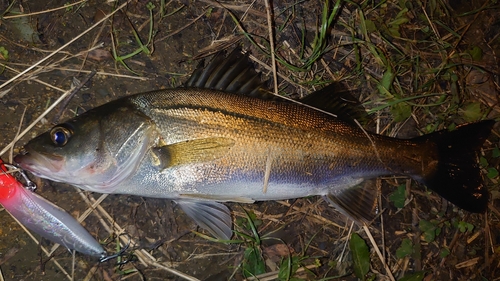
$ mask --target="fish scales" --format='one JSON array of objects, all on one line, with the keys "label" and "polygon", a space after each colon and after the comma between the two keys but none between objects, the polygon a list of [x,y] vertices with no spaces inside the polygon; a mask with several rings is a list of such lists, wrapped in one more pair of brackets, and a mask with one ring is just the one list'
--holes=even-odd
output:
[{"label": "fish scales", "polygon": [[[210,90],[194,89],[176,89],[159,91],[132,97],[128,100],[138,107],[136,108],[154,121],[166,145],[200,138],[223,137],[233,139],[236,143],[225,156],[212,162],[195,164],[198,177],[189,177],[190,185],[188,181],[174,180],[181,183],[174,189],[185,190],[185,185],[189,185],[193,192],[211,194],[225,192],[204,187],[225,182],[229,184],[242,180],[251,180],[262,185],[268,157],[273,158],[268,192],[246,191],[251,199],[260,200],[273,196],[272,186],[274,182],[300,188],[300,194],[293,192],[276,193],[273,198],[278,199],[287,199],[291,196],[323,195],[330,191],[332,185],[347,180],[356,180],[356,173],[360,179],[370,173],[376,175],[398,173],[409,173],[420,174],[423,167],[428,167],[429,159],[422,157],[408,161],[410,157],[395,158],[396,152],[404,153],[408,150],[408,155],[422,155],[422,151],[433,151],[430,145],[418,147],[405,140],[396,140],[373,135],[369,138],[362,130],[349,127],[333,117],[318,112],[289,102],[278,102],[262,100]],[[172,186],[172,182],[165,182],[165,188]],[[153,191],[165,197],[165,192]],[[176,173],[181,177],[183,173]]]}]

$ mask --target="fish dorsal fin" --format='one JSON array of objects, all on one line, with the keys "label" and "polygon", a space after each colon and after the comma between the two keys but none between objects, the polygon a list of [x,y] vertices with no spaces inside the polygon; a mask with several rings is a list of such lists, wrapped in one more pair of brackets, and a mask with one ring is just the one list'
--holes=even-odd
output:
[{"label": "fish dorsal fin", "polygon": [[363,223],[364,222],[368,224],[373,221],[378,214],[378,203],[377,205],[378,192],[375,188],[374,180],[368,180],[361,184],[345,190],[345,191],[337,193],[330,193],[324,197],[325,200],[334,206],[337,210],[351,219],[359,223]]},{"label": "fish dorsal fin", "polygon": [[[254,66],[248,57],[248,53],[243,54],[240,48],[235,48],[227,57],[224,52],[218,52],[206,66],[201,62],[185,84],[185,87],[201,88],[217,90],[254,97],[267,100],[287,101],[280,97],[273,95],[271,90],[266,87],[266,82],[262,81],[259,73],[255,70]],[[339,83],[333,83],[324,88],[314,92],[299,100],[299,102],[322,110],[336,115],[340,119],[351,124],[356,124],[355,119],[363,124],[367,123],[370,119],[360,102],[347,90]]]},{"label": "fish dorsal fin", "polygon": [[275,99],[260,77],[260,74],[256,72],[254,66],[249,59],[247,53],[243,54],[240,48],[235,48],[229,55],[225,56],[225,52],[218,52],[209,63],[204,67],[202,62],[198,66],[184,86],[187,87],[201,88],[225,91],[226,92],[261,98],[266,99]]},{"label": "fish dorsal fin", "polygon": [[181,200],[176,200],[176,202],[186,214],[190,217],[201,227],[207,230],[218,239],[225,240],[229,240],[232,235],[232,221],[229,209],[224,205],[218,202],[198,200],[189,200],[183,199]]},{"label": "fish dorsal fin", "polygon": [[350,94],[350,92],[337,82],[335,82],[321,89],[310,94],[299,100],[300,102],[336,115],[340,119],[350,124],[356,125],[355,120],[356,120],[362,124],[366,124],[370,119],[369,115],[363,107],[360,101]]},{"label": "fish dorsal fin", "polygon": [[234,140],[230,138],[218,137],[211,138],[195,139],[158,147],[153,147],[151,150],[156,160],[156,165],[162,170],[169,167],[185,164],[197,163],[211,161],[223,157],[230,149],[234,144]]}]

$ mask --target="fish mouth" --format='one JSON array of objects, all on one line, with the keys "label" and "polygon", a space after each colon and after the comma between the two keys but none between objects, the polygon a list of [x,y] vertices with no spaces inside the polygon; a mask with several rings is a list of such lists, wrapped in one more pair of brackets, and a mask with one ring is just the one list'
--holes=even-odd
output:
[{"label": "fish mouth", "polygon": [[22,152],[14,157],[14,162],[20,166],[21,168],[29,171],[37,176],[43,177],[47,177],[54,173],[58,173],[63,168],[64,160],[63,156],[55,155],[51,154],[51,155],[35,152],[31,152],[24,150]]}]

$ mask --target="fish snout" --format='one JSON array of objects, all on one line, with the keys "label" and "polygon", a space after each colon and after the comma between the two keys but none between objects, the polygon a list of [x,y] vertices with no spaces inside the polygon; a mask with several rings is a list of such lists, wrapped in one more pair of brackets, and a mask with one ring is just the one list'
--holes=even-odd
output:
[{"label": "fish snout", "polygon": [[14,157],[14,162],[18,165],[23,169],[27,170],[37,175],[42,174],[58,172],[63,168],[64,164],[64,158],[58,155],[47,155],[36,152],[31,152],[24,150]]},{"label": "fish snout", "polygon": [[24,170],[33,171],[33,167],[34,163],[33,164],[33,159],[30,159],[30,155],[26,152],[27,153],[16,155],[13,160],[15,165],[16,164],[19,167]]}]

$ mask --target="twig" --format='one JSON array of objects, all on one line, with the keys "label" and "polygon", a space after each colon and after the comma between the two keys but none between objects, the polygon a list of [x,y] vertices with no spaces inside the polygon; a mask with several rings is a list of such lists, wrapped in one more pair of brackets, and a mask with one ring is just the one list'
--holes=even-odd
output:
[{"label": "twig", "polygon": [[[341,262],[342,262],[344,254],[348,244],[348,239],[345,240],[344,246],[340,255],[338,258],[338,261]],[[349,237],[350,237],[353,229],[353,227],[355,223],[354,221],[351,221],[351,225],[348,232],[346,236]]]},{"label": "twig", "polygon": [[379,151],[375,142],[368,132],[367,132],[359,122],[357,119],[354,119],[354,121],[361,131],[365,134],[367,138],[370,142],[373,148],[374,153],[375,151],[375,156],[376,156],[379,162],[385,166],[387,166],[380,156]]},{"label": "twig", "polygon": [[273,15],[269,1],[270,0],[265,0],[266,11],[267,15],[268,28],[270,45],[271,51],[271,59],[273,76],[274,86],[274,94],[278,96],[278,90],[277,71],[276,67],[275,50],[274,40],[273,23]]},{"label": "twig", "polygon": [[[36,78],[30,78],[27,80],[32,80],[41,84],[63,93],[67,91],[65,90],[60,88],[52,85]],[[13,68],[6,65],[0,64],[3,68],[4,67],[9,70],[16,73],[20,73],[21,72]],[[2,97],[1,94],[0,97]]]},{"label": "twig", "polygon": [[61,104],[59,110],[56,114],[53,119],[52,124],[57,124],[59,121],[65,109],[71,100],[74,95],[96,74],[96,70],[92,70],[81,82],[78,86],[73,89],[68,96]]},{"label": "twig", "polygon": [[193,24],[197,21],[206,14],[206,8],[200,15],[185,25],[178,29],[161,38],[160,38],[155,42],[160,42],[167,38],[168,38],[180,32],[186,28]]},{"label": "twig", "polygon": [[70,94],[71,94],[71,91],[67,91],[62,95],[51,105],[50,105],[48,109],[44,112],[37,118],[24,130],[18,135],[1,151],[0,152],[0,156],[4,154],[6,152],[21,138],[27,133],[41,120],[56,106]]},{"label": "twig", "polygon": [[[334,117],[338,117],[336,115],[330,112],[314,107],[296,100],[283,96],[279,95],[275,95],[273,92],[273,96],[274,95],[285,100],[289,101],[293,103],[299,104],[305,107],[307,107],[323,113]],[[270,67],[258,59],[254,56],[250,54],[249,58],[263,66],[265,68],[269,70],[270,70]],[[293,82],[288,78],[283,75],[280,75],[278,72],[278,75],[286,81],[295,84],[294,82]]]},{"label": "twig", "polygon": [[[70,56],[70,58],[78,57],[88,53],[97,49],[99,49],[103,48],[104,44],[103,42],[102,42],[97,45],[89,49],[84,50],[79,52],[79,53],[74,54],[68,51],[65,51],[61,50],[57,53]],[[48,50],[36,47],[31,47],[31,50],[42,53],[51,53],[56,51],[54,50]],[[15,65],[26,65],[26,64],[10,62],[10,64]],[[23,47],[25,46],[21,46],[19,47]]]},{"label": "twig", "polygon": [[76,251],[74,250],[72,250],[72,270],[71,274],[72,280],[74,280],[75,274],[76,257]]},{"label": "twig", "polygon": [[[386,245],[385,241],[386,239],[385,232],[384,215],[385,211],[384,213],[380,214],[380,223],[381,231],[382,249],[385,249],[386,249]],[[378,206],[379,210],[383,210],[382,201],[382,197],[381,193],[382,183],[380,179],[377,179],[376,181],[376,185],[378,197]],[[384,260],[387,260],[386,253],[386,251],[384,250],[383,255]]]},{"label": "twig", "polygon": [[[255,62],[264,68],[269,71],[272,71],[272,68],[265,63],[254,56],[250,54],[249,57],[253,62]],[[307,91],[307,88],[293,81],[289,78],[282,74],[278,72],[277,75],[284,80],[293,85],[303,89],[303,90]]]},{"label": "twig", "polygon": [[[275,271],[258,275],[253,277],[249,277],[243,280],[248,281],[258,280],[261,281],[269,281],[278,279],[280,271],[278,270],[279,271]],[[307,269],[308,270],[316,268],[318,268],[318,265],[314,264],[310,264],[312,265],[303,266],[299,268],[295,271],[295,273],[299,273],[303,272]]]},{"label": "twig", "polygon": [[89,281],[94,279],[94,275],[97,271],[99,267],[99,264],[97,264],[93,266],[89,271],[85,277],[85,278],[82,279],[82,281]]},{"label": "twig", "polygon": [[[319,220],[324,223],[332,225],[340,229],[347,229],[346,227],[342,226],[324,218],[325,217],[319,216],[321,215],[311,214],[307,213],[296,206],[293,206],[292,208],[297,211],[305,214]],[[279,201],[275,201],[278,202],[278,203],[288,207],[291,207],[291,204],[285,201],[281,201],[281,200]]]},{"label": "twig", "polygon": [[[450,252],[454,251],[454,248],[458,240],[460,233],[459,229],[457,229],[456,228],[455,233],[452,239],[452,240],[448,246],[448,248],[450,251]],[[441,260],[440,265],[442,267],[444,266],[447,259],[447,257],[443,257]]]},{"label": "twig", "polygon": [[[27,108],[25,105],[23,112],[22,116],[21,114],[21,119],[20,119],[18,128],[16,132],[16,136],[19,135],[26,112]],[[9,154],[9,158],[8,158],[10,163],[14,162],[13,161],[13,151],[14,147],[12,146]]]},{"label": "twig", "polygon": [[379,248],[366,224],[363,224],[363,228],[369,239],[378,256],[381,261],[388,276],[391,281],[395,281],[395,279],[382,254],[381,253]]},{"label": "twig", "polygon": [[[31,232],[13,216],[9,213],[9,214],[18,224],[30,237],[36,244],[40,246],[40,248],[44,253],[47,257],[51,257],[51,255],[47,249],[44,246],[40,245],[39,240],[35,238]],[[59,270],[68,278],[68,280],[72,281],[72,278],[56,259],[51,259]]]},{"label": "twig", "polygon": [[[161,264],[157,262],[155,258],[150,255],[146,250],[142,249],[135,252],[140,262],[145,266],[150,265],[160,268],[174,274],[175,275],[183,278],[190,281],[200,281],[197,279],[184,273],[174,269]],[[117,230],[116,233],[120,234],[125,232],[125,230],[115,222],[109,214],[103,207],[98,204],[95,204],[97,202],[93,197],[90,197],[90,201],[94,207],[96,205],[96,209],[103,215],[104,215],[113,226],[113,228]],[[121,240],[127,244],[125,240],[128,239],[124,236],[119,236]],[[81,197],[89,204],[89,199],[84,196]],[[137,243],[131,239],[130,244],[135,245]],[[105,228],[107,228],[110,233],[112,232],[106,224]]]},{"label": "twig", "polygon": [[192,281],[201,281],[201,280],[194,277],[188,275],[172,268],[168,267],[165,266],[155,261],[155,262],[152,263],[153,266],[163,269],[180,277],[184,278],[185,280]]},{"label": "twig", "polygon": [[[121,234],[125,232],[125,231],[121,226],[117,224],[109,214],[100,204],[107,196],[107,194],[103,194],[99,199],[99,201],[95,199],[91,196],[88,199],[83,193],[79,193],[84,201],[90,206],[99,212],[94,212],[98,217],[101,224],[106,230],[110,234],[114,233]],[[130,241],[126,241],[127,238],[124,236],[119,236],[120,240],[121,240],[126,244],[136,245],[137,243],[130,238]],[[145,266],[147,266],[144,256],[138,254],[139,261]],[[108,225],[102,218],[103,215],[112,226]]]},{"label": "twig", "polygon": [[9,19],[36,15],[41,14],[52,12],[63,9],[67,9],[68,8],[79,4],[85,2],[89,1],[87,0],[82,0],[77,2],[69,4],[65,4],[64,6],[56,8],[46,10],[42,11],[29,13],[27,14],[23,14],[8,16],[3,17],[3,19]]},{"label": "twig", "polygon": [[[117,9],[112,12],[87,29],[83,32],[72,39],[67,43],[62,46],[50,54],[33,65],[29,67],[17,75],[0,85],[0,89],[1,89],[10,83],[31,70],[42,63],[46,61],[65,48],[70,45],[77,40],[103,22],[109,18],[118,11],[120,10],[128,4],[131,0],[128,0],[117,8]],[[4,153],[0,153],[1,156]]]},{"label": "twig", "polygon": [[[127,75],[123,74],[111,73],[96,71],[96,75],[109,76],[121,78],[134,79],[145,81],[150,79],[146,77],[142,77]],[[55,68],[55,69],[63,71],[74,72],[76,72],[89,73],[93,71],[85,70],[79,70],[67,68]]]},{"label": "twig", "polygon": [[[45,267],[48,262],[54,258],[54,255],[52,254],[51,253],[45,261],[44,261],[42,256],[40,252],[40,272],[41,270],[42,274],[45,274]],[[68,278],[72,281],[74,280],[70,277],[72,276],[68,276]],[[39,244],[41,251],[41,244]]]},{"label": "twig", "polygon": [[[106,198],[108,194],[104,194],[93,204],[77,218],[77,220],[80,224],[81,223],[94,211],[98,204],[99,204]],[[61,244],[54,244],[50,251],[50,254],[54,253],[60,245]],[[80,195],[85,196],[81,190],[75,187],[80,193]],[[97,215],[99,214],[97,213],[93,213]],[[110,230],[109,232],[111,233],[112,231]]]},{"label": "twig", "polygon": [[[215,7],[221,7],[225,9],[235,10],[236,11],[243,12],[246,14],[251,14],[259,18],[262,18],[266,16],[266,14],[256,9],[251,8],[255,1],[254,1],[250,4],[236,3],[238,4],[231,4],[229,1],[223,4],[220,2],[215,1],[211,0],[199,0],[199,2],[206,3],[214,6]],[[279,23],[283,23],[283,21],[279,19],[277,19],[278,24]]]}]

